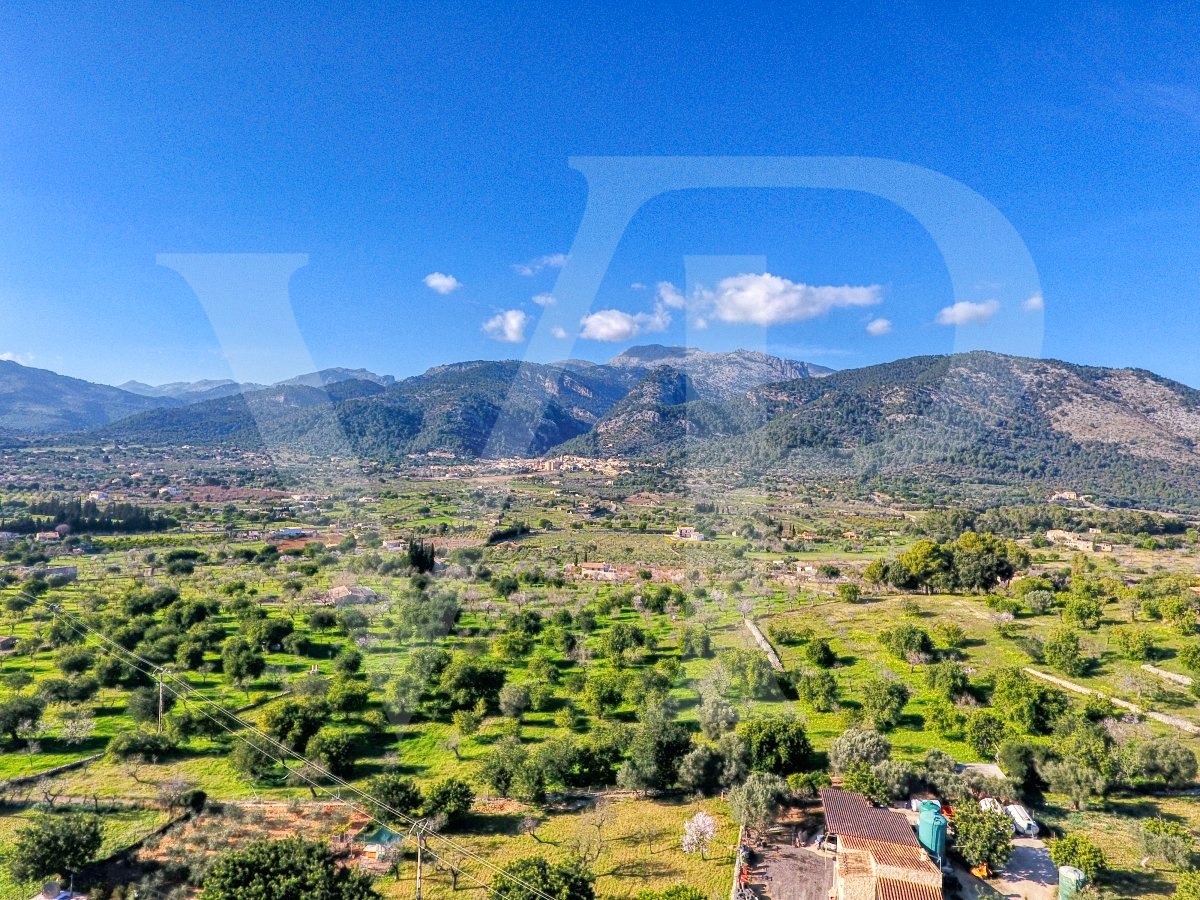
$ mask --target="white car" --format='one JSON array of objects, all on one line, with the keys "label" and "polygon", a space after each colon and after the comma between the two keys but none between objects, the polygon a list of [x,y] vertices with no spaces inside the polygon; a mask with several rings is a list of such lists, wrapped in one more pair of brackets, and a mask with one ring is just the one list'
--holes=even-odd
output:
[{"label": "white car", "polygon": [[1029,837],[1036,837],[1039,833],[1039,827],[1027,810],[1021,806],[1015,804],[1005,807],[1005,810],[1012,819],[1017,833]]}]

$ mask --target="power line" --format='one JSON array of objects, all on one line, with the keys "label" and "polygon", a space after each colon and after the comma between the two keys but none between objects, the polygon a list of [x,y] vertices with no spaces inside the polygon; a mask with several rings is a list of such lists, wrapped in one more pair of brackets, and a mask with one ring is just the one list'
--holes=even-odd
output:
[{"label": "power line", "polygon": [[[291,775],[306,783],[312,790],[321,790],[377,824],[387,827],[388,823],[364,808],[349,802],[306,774],[302,766],[312,769],[322,778],[372,804],[411,828],[423,829],[429,834],[427,824],[382,802],[264,733],[255,726],[206,697],[194,695],[195,688],[185,680],[119,644],[62,608],[59,604],[50,603],[19,589],[18,594],[44,607],[84,639],[92,635],[133,669],[152,679],[161,679],[161,686],[186,705],[196,703],[218,708],[221,717],[214,716],[201,708],[199,712],[242,743],[253,746],[253,742],[228,724],[229,719],[282,754],[301,763],[302,767],[287,770]],[[542,900],[555,900],[551,896],[532,885],[512,875],[466,847],[440,834],[431,834],[434,839],[440,841],[465,858],[479,863],[491,871],[528,890]],[[459,872],[494,893],[495,888],[485,884],[460,867]],[[171,684],[181,685],[182,690],[176,690]],[[130,657],[142,666],[129,662]]]}]

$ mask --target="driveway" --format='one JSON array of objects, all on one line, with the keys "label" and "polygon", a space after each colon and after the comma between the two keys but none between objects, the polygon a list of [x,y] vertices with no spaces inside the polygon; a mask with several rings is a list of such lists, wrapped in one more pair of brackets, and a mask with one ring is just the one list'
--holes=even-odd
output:
[{"label": "driveway", "polygon": [[1013,853],[1005,868],[984,882],[957,866],[955,873],[964,887],[966,897],[981,900],[998,900],[1001,896],[1015,900],[1056,900],[1058,889],[1058,879],[1057,868],[1052,861],[1044,842],[1037,838],[1019,837],[1013,839]]}]

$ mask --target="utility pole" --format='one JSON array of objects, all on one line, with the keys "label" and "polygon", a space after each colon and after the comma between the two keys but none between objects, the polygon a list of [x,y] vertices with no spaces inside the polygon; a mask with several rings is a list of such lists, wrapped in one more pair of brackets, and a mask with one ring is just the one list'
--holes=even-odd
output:
[{"label": "utility pole", "polygon": [[158,692],[157,729],[161,735],[162,730],[162,723],[164,711],[164,688],[163,671],[161,668],[157,670]]},{"label": "utility pole", "polygon": [[422,873],[423,857],[424,835],[424,820],[419,820],[415,825],[417,845],[416,883],[415,900],[422,900]]}]

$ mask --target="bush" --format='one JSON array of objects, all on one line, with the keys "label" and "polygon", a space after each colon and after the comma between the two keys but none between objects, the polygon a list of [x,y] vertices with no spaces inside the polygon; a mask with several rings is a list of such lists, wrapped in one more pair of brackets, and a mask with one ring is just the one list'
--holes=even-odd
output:
[{"label": "bush", "polygon": [[837,658],[827,638],[814,638],[807,643],[804,653],[808,662],[821,668],[828,668],[835,664]]},{"label": "bush", "polygon": [[124,760],[139,755],[151,760],[164,756],[175,749],[174,744],[167,735],[151,731],[138,730],[122,732],[113,737],[108,744],[107,753],[114,758]]},{"label": "bush", "polygon": [[1193,840],[1189,831],[1183,826],[1173,821],[1158,817],[1142,822],[1139,833],[1139,840],[1141,848],[1147,855],[1164,860],[1172,865],[1182,868],[1190,863],[1193,850]]},{"label": "bush", "polygon": [[1072,866],[1084,872],[1089,881],[1093,881],[1107,869],[1107,861],[1103,851],[1082,834],[1075,831],[1058,840],[1053,840],[1048,843],[1049,854],[1053,862],[1058,866]]}]

